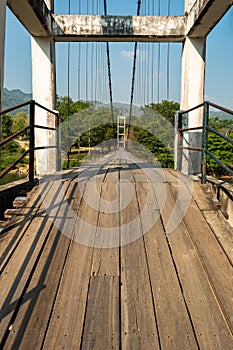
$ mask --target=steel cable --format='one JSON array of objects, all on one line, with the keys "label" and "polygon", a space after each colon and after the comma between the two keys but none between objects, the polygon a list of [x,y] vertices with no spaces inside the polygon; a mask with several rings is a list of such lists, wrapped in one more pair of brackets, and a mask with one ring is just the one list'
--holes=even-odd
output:
[{"label": "steel cable", "polygon": [[[136,69],[137,53],[138,44],[136,41],[134,48],[133,68],[132,77],[131,93],[130,104],[129,120],[128,125],[127,140],[129,140],[130,130],[131,120],[132,116],[133,100],[134,96],[135,78]],[[137,16],[140,16],[141,2],[141,0],[138,0],[137,5]]]}]

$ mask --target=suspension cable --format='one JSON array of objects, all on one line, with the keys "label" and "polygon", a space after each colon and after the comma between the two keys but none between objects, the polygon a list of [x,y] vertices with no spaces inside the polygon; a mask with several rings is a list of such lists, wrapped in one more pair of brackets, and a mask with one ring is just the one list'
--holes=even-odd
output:
[{"label": "suspension cable", "polygon": [[[168,102],[170,98],[169,94],[170,96],[170,42],[168,42],[167,47],[167,91],[166,98]],[[170,16],[170,0],[168,0],[168,16]]]},{"label": "suspension cable", "polygon": [[[167,101],[169,101],[170,85],[170,44],[168,41],[167,48],[167,90],[166,97]],[[166,129],[167,141],[168,139],[168,128],[169,130],[168,123],[168,116],[169,112],[167,109],[166,118]],[[168,158],[169,154],[168,143],[166,146],[166,167],[168,167],[169,160]],[[167,15],[170,16],[170,0],[168,0],[168,4]]]},{"label": "suspension cable", "polygon": [[[107,61],[108,69],[109,88],[110,97],[111,115],[113,125],[114,123],[114,118],[113,105],[112,88],[111,73],[110,56],[109,46],[109,42],[106,42]],[[108,1],[104,0],[104,15],[107,16],[107,2]]]},{"label": "suspension cable", "polygon": [[[67,166],[69,169],[70,161],[70,127],[69,123],[70,109],[70,42],[68,42],[67,63],[67,92],[68,96],[67,107],[67,144],[68,148],[67,157]],[[68,13],[70,16],[71,10],[71,0],[69,0],[68,3]]]},{"label": "suspension cable", "polygon": [[[134,51],[134,55],[133,66],[132,79],[131,92],[130,107],[129,120],[128,125],[127,140],[129,140],[130,131],[131,121],[132,114],[133,102],[134,95],[135,77],[136,70],[137,52],[138,42],[135,42]],[[137,16],[140,16],[141,2],[141,0],[138,0],[137,7]]]},{"label": "suspension cable", "polygon": [[[159,41],[158,46],[158,68],[157,85],[157,103],[159,103],[160,99],[160,69],[161,53],[161,45]],[[158,16],[162,15],[161,14],[161,4],[160,0],[158,0]]]}]

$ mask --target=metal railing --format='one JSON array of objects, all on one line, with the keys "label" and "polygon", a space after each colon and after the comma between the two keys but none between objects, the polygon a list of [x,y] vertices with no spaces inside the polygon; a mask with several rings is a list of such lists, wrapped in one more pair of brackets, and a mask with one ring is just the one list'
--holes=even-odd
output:
[{"label": "metal railing", "polygon": [[[11,112],[23,107],[28,106],[30,107],[29,118],[29,125],[23,129],[13,134],[0,142],[0,149],[5,145],[11,141],[24,133],[29,130],[29,149],[27,150],[19,157],[12,163],[5,168],[0,174],[0,179],[4,177],[10,170],[14,169],[17,164],[21,161],[29,154],[29,163],[28,178],[30,182],[34,182],[35,170],[35,151],[45,149],[56,149],[56,170],[60,170],[61,159],[60,156],[60,132],[59,134],[60,117],[58,112],[51,110],[45,107],[33,100],[29,101],[21,104],[4,110],[0,111],[0,116]],[[53,131],[56,133],[56,145],[35,147],[35,128]],[[35,108],[36,106],[42,109],[55,116],[55,127],[48,127],[35,124]]]},{"label": "metal railing", "polygon": [[[209,120],[210,116],[209,109],[210,106],[214,108],[229,114],[233,116],[233,111],[224,107],[208,101],[205,102],[197,106],[186,111],[178,111],[178,136],[177,159],[177,169],[181,171],[182,157],[182,150],[189,150],[198,152],[202,152],[201,177],[202,183],[206,183],[207,167],[207,156],[213,159],[221,167],[228,173],[233,177],[233,171],[230,167],[225,164],[211,152],[209,151],[208,146],[208,136],[209,132],[210,132],[229,142],[233,145],[233,140],[220,132],[209,126]],[[184,116],[193,111],[198,110],[196,109],[203,108],[203,125],[201,126],[189,128],[188,126],[183,127]],[[195,147],[183,146],[183,133],[191,131],[197,131],[202,129],[202,147]]]}]

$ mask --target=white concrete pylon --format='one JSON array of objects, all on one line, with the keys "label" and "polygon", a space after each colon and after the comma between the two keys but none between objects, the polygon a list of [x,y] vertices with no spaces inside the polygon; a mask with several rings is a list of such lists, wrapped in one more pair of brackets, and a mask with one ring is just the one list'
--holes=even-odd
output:
[{"label": "white concrete pylon", "polygon": [[[56,95],[55,80],[55,44],[53,38],[49,37],[48,38],[42,37],[32,37],[31,44],[32,42],[32,73],[33,99],[40,104],[52,110],[55,110],[55,99]],[[50,174],[56,171],[56,149],[48,149],[46,150],[40,150],[36,151],[36,170],[37,174]],[[55,132],[53,131],[39,129],[35,129],[35,147],[54,146],[56,142]],[[55,127],[55,116],[37,107],[36,106],[35,120],[35,124],[47,127]]]},{"label": "white concrete pylon", "polygon": [[[182,63],[181,86],[181,94],[180,109],[185,111],[194,107],[204,102],[205,67],[206,42],[206,38],[191,38],[187,37],[183,44]],[[193,151],[183,151],[182,168],[182,172],[189,174],[200,172],[201,166],[201,152]],[[194,131],[192,132],[187,132],[184,136],[187,143],[185,146],[201,148],[202,144],[202,131]],[[203,107],[189,113],[188,118],[188,127],[190,128],[202,126],[203,122]]]}]

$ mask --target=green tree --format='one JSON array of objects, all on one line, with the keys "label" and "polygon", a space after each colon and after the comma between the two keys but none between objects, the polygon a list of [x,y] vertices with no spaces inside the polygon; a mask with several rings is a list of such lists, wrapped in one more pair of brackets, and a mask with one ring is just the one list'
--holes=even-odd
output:
[{"label": "green tree", "polygon": [[75,113],[77,113],[84,109],[89,108],[91,105],[91,103],[87,102],[80,101],[74,102],[71,97],[66,96],[62,96],[64,97],[57,97],[57,110],[59,111],[60,115],[63,120],[67,119],[67,118]]},{"label": "green tree", "polygon": [[161,103],[152,103],[148,105],[145,106],[145,107],[155,111],[160,114],[165,118],[167,118],[169,122],[173,125],[174,125],[174,119],[176,111],[177,111],[181,108],[180,107],[179,103],[172,101],[163,100]]},{"label": "green tree", "polygon": [[3,114],[2,121],[2,137],[3,139],[6,138],[11,135],[12,125],[12,117],[10,115],[6,114],[4,116]]},{"label": "green tree", "polygon": [[25,127],[29,125],[29,115],[27,113],[23,112],[20,112],[16,114],[12,117],[12,133],[14,133],[20,131],[25,128]]},{"label": "green tree", "polygon": [[[210,136],[209,134],[208,148],[211,153],[212,153],[225,164],[229,167],[233,169],[233,145],[230,143],[224,140],[219,140],[219,139],[216,135],[212,134]],[[216,161],[209,157],[207,159],[207,169],[209,174],[214,176],[218,178],[219,177],[223,175],[228,174],[227,173]]]},{"label": "green tree", "polygon": [[161,103],[152,103],[142,108],[143,113],[139,116],[134,116],[133,119],[138,127],[131,127],[131,138],[135,140],[141,144],[153,154],[159,163],[163,167],[174,167],[173,153],[174,133],[174,119],[176,111],[179,110],[179,103],[176,102],[163,100]]}]

